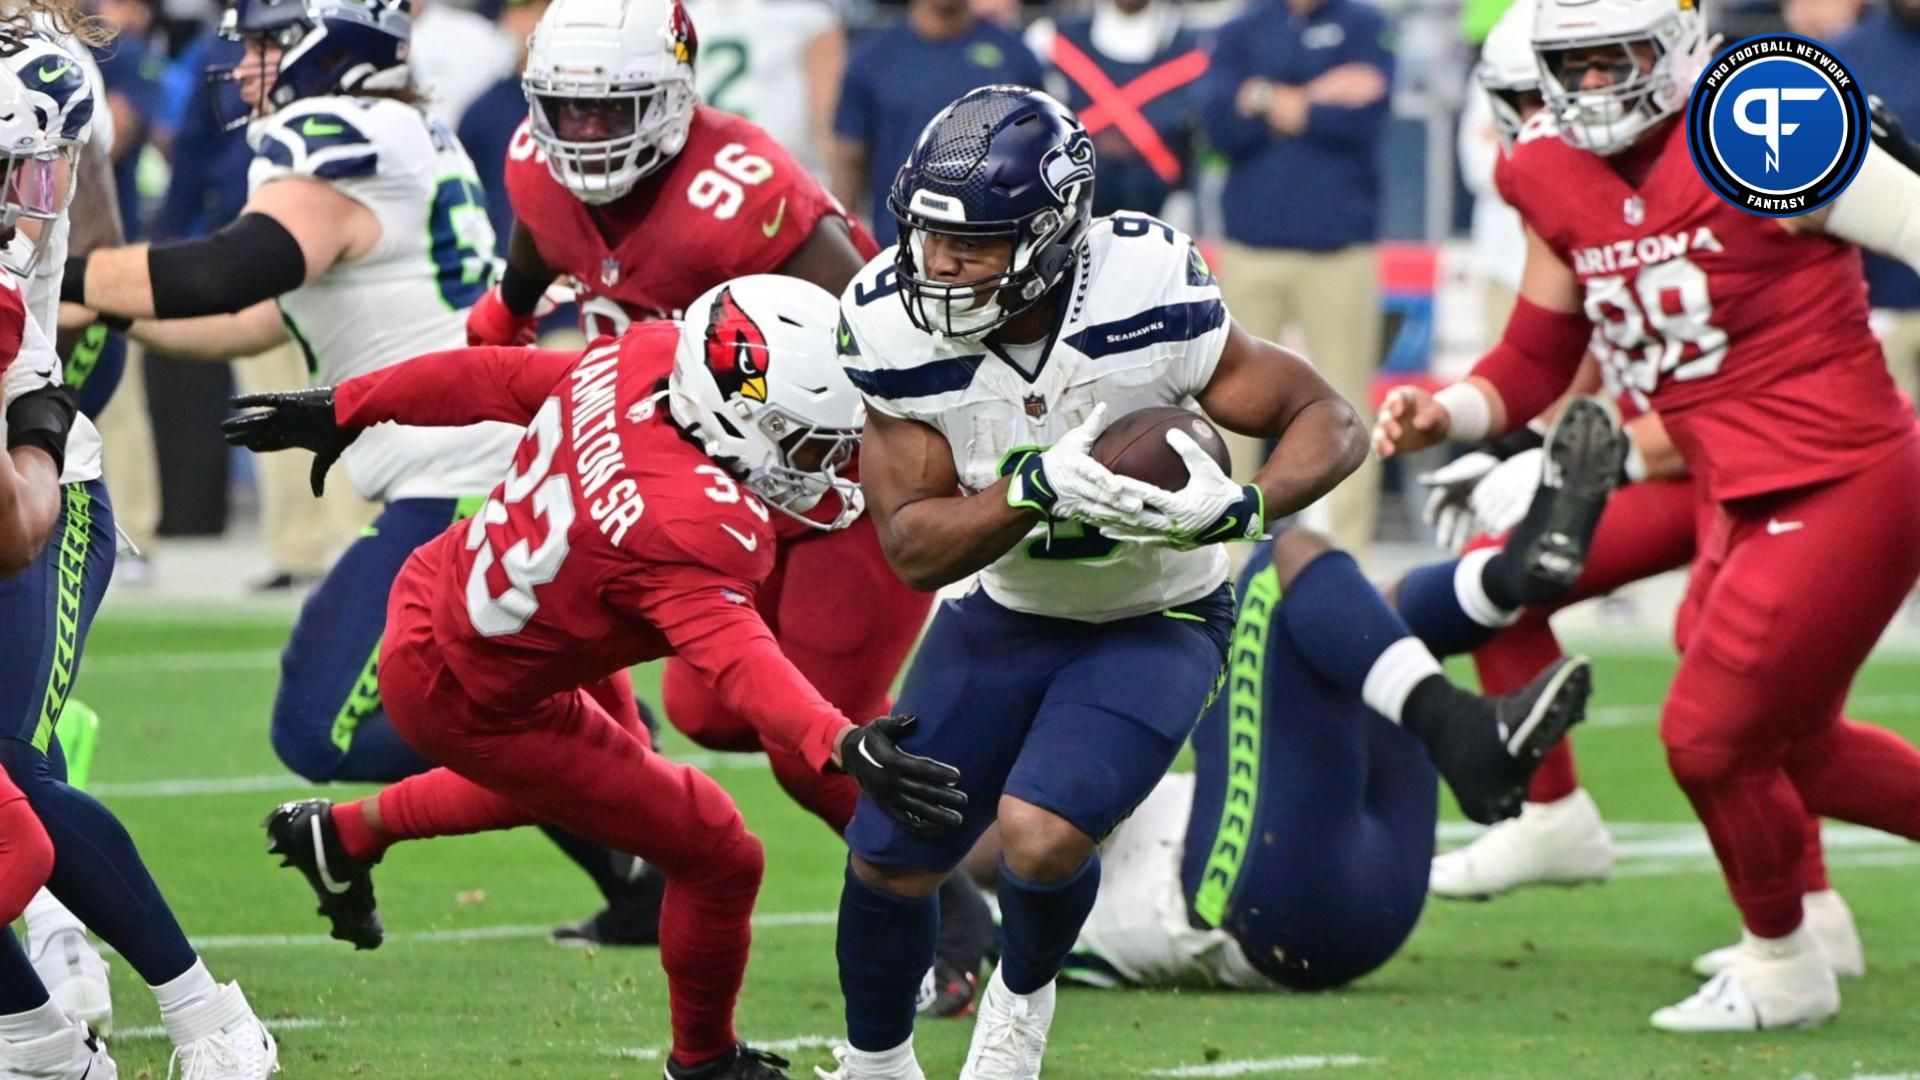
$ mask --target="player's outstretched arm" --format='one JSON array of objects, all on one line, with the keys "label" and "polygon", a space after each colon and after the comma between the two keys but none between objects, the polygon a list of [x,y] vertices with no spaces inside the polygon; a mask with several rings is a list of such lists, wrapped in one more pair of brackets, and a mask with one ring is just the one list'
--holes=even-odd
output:
[{"label": "player's outstretched arm", "polygon": [[1294,514],[1327,493],[1362,464],[1367,452],[1367,431],[1355,411],[1308,362],[1290,350],[1255,337],[1235,323],[1231,327],[1214,374],[1197,399],[1208,416],[1228,429],[1250,437],[1277,440],[1276,447],[1253,481],[1262,496],[1266,521]]},{"label": "player's outstretched arm", "polygon": [[240,312],[187,319],[137,319],[127,329],[127,334],[145,347],[175,357],[222,362],[253,356],[286,342],[288,337],[285,323],[274,301],[263,301]]},{"label": "player's outstretched arm", "polygon": [[1528,250],[1518,298],[1501,339],[1476,365],[1471,376],[1434,394],[1413,386],[1398,387],[1387,396],[1377,415],[1373,431],[1374,447],[1383,458],[1421,450],[1445,440],[1472,442],[1507,431],[1511,418],[1530,418],[1543,412],[1560,397],[1577,374],[1591,334],[1591,325],[1583,313],[1579,280],[1551,247],[1530,227],[1526,230]]},{"label": "player's outstretched arm", "polygon": [[619,343],[610,341],[589,352],[489,346],[468,347],[424,354],[407,361],[345,380],[338,386],[335,401],[338,423],[361,429],[383,421],[426,427],[453,427],[494,420],[525,426],[577,361],[583,368],[596,364],[612,365],[618,363]]},{"label": "player's outstretched arm", "polygon": [[316,280],[338,261],[364,254],[381,238],[381,227],[370,209],[320,180],[290,175],[265,184],[257,190],[234,222],[208,237],[176,243],[105,248],[68,259],[61,300],[121,318],[185,318],[238,312]]}]

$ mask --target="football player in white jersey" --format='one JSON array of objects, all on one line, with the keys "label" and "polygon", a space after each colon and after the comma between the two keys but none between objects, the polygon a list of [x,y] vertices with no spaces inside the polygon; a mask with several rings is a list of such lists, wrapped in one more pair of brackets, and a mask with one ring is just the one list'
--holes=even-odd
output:
[{"label": "football player in white jersey", "polygon": [[691,0],[686,5],[699,27],[700,61],[694,71],[698,98],[715,108],[749,119],[764,129],[816,177],[825,179],[826,146],[831,143],[831,116],[846,62],[846,33],[834,0]]},{"label": "football player in white jersey", "polygon": [[[64,710],[92,619],[112,571],[115,549],[112,509],[99,473],[99,443],[61,379],[57,356],[30,309],[49,310],[60,286],[56,273],[34,297],[35,272],[66,231],[62,219],[71,191],[73,150],[85,139],[92,98],[72,59],[50,43],[24,32],[0,35],[0,55],[11,60],[0,75],[0,158],[5,170],[0,207],[0,257],[13,304],[8,346],[19,350],[4,374],[8,448],[15,456],[34,448],[47,455],[59,480],[58,511],[49,542],[24,569],[0,581],[0,622],[10,629],[0,656],[0,764],[45,828],[56,856],[47,886],[60,903],[76,949],[92,952],[72,915],[101,935],[152,988],[178,1063],[193,1075],[253,1080],[276,1070],[277,1048],[236,984],[218,985],[188,942],[123,827],[106,808],[66,781],[66,765],[53,728]],[[39,977],[10,932],[0,936],[0,1072],[12,1077],[113,1077],[116,1067],[71,1008],[111,1020],[104,984],[84,1001],[74,1001],[55,979]],[[94,956],[90,974],[105,975]]]},{"label": "football player in white jersey", "polygon": [[[861,460],[863,487],[889,561],[910,585],[934,589],[980,572],[980,588],[941,607],[909,671],[899,707],[919,718],[903,745],[956,764],[969,800],[958,826],[933,840],[896,824],[863,798],[846,836],[853,856],[843,889],[837,948],[850,1044],[837,1050],[843,1080],[920,1080],[911,1040],[915,991],[934,952],[935,889],[989,824],[999,823],[1003,958],[983,996],[963,1080],[1027,1080],[1038,1076],[1053,1009],[1054,981],[1099,890],[1098,842],[1154,789],[1220,684],[1234,615],[1223,541],[1250,540],[1331,490],[1365,455],[1355,413],[1301,357],[1241,331],[1227,315],[1214,279],[1186,236],[1144,214],[1092,218],[1093,143],[1068,110],[1037,90],[996,85],[966,94],[932,120],[899,173],[888,202],[903,239],[863,269],[842,298],[841,355],[869,407]],[[1565,664],[1521,701],[1490,703],[1452,687],[1343,554],[1328,553],[1280,574],[1294,592],[1286,609],[1328,679],[1418,735],[1470,814],[1490,820],[1516,811],[1532,761],[1577,717],[1587,688],[1584,663]],[[1167,436],[1192,476],[1178,493],[1110,473],[1088,454],[1109,413],[1195,404],[1222,427],[1278,444],[1252,485],[1236,485],[1184,431]]]}]

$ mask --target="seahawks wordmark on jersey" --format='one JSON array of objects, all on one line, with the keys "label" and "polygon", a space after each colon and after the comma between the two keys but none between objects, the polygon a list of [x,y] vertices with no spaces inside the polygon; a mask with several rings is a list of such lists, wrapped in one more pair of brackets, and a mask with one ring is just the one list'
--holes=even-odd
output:
[{"label": "seahawks wordmark on jersey", "polygon": [[[842,297],[840,351],[850,376],[873,410],[930,425],[947,437],[963,488],[976,493],[997,483],[1001,461],[1014,448],[1052,445],[1105,402],[1110,420],[1149,406],[1189,406],[1212,378],[1231,325],[1216,282],[1187,235],[1150,216],[1128,213],[1094,220],[1079,250],[1055,329],[1041,348],[1009,351],[993,343],[936,337],[913,327],[899,298],[893,247],[865,266]],[[1227,577],[1227,555],[1217,544],[1188,551],[1116,541],[1075,522],[1043,523],[982,573],[982,585],[996,602],[1019,612],[1099,622],[1146,614],[1196,600],[1217,588]]]},{"label": "seahawks wordmark on jersey", "polygon": [[[247,135],[256,155],[249,172],[250,191],[288,176],[319,180],[371,210],[381,225],[381,239],[366,255],[336,263],[318,280],[279,297],[278,304],[291,337],[299,343],[317,380],[328,385],[429,352],[466,346],[464,314],[496,277],[495,238],[486,213],[485,196],[471,162],[454,135],[415,107],[392,100],[331,96],[302,100],[250,125]],[[342,457],[359,494],[371,499],[442,498],[484,494],[499,480],[520,433],[506,424],[489,423],[464,428],[426,429],[381,425],[366,431]]]}]

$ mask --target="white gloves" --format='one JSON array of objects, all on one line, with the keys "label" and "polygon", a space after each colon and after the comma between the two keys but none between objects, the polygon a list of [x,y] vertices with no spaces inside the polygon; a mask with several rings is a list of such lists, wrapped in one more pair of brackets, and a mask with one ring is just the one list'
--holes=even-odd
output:
[{"label": "white gloves", "polygon": [[1103,533],[1116,539],[1142,543],[1162,543],[1182,547],[1258,538],[1264,530],[1264,495],[1257,486],[1236,484],[1185,431],[1169,430],[1165,439],[1187,466],[1189,482],[1177,492],[1148,486],[1145,498],[1146,512],[1131,523],[1102,528]]},{"label": "white gloves", "polygon": [[1538,447],[1514,455],[1491,470],[1473,490],[1469,498],[1469,504],[1479,532],[1497,535],[1511,530],[1524,517],[1542,480],[1544,465],[1544,451]]},{"label": "white gloves", "polygon": [[1032,509],[1049,519],[1070,519],[1102,526],[1132,522],[1142,513],[1146,495],[1158,489],[1112,472],[1091,457],[1088,451],[1105,425],[1106,404],[1101,403],[1076,427],[1049,449],[1017,452],[1001,465],[1002,474],[1012,477],[1007,497],[1009,506]]},{"label": "white gloves", "polygon": [[1435,529],[1437,544],[1452,551],[1460,551],[1478,530],[1469,500],[1476,486],[1502,463],[1498,457],[1484,451],[1473,451],[1439,468],[1420,475],[1417,481],[1429,487],[1431,492],[1423,510],[1423,519]]}]

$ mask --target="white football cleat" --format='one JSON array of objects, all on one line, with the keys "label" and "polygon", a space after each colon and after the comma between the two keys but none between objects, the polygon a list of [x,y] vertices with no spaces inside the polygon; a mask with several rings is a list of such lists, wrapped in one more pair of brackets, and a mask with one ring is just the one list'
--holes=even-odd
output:
[{"label": "white football cleat", "polygon": [[1696,993],[1676,1005],[1658,1010],[1649,1018],[1655,1028],[1682,1033],[1737,1032],[1818,1025],[1838,1013],[1841,1000],[1835,975],[1813,935],[1804,924],[1782,939],[1762,939],[1746,933],[1733,965],[1704,984]]},{"label": "white football cleat", "polygon": [[1519,816],[1496,824],[1466,846],[1434,857],[1431,865],[1430,892],[1442,898],[1485,900],[1526,885],[1578,885],[1606,881],[1614,862],[1613,842],[1594,802],[1584,789],[1550,803],[1525,802]]},{"label": "white football cleat", "polygon": [[252,1010],[237,983],[227,983],[212,995],[195,1001],[161,1020],[175,1048],[169,1063],[168,1080],[173,1080],[178,1069],[179,1080],[262,1080],[279,1071],[276,1042]]},{"label": "white football cleat", "polygon": [[[1834,889],[1803,895],[1805,924],[1824,953],[1836,976],[1842,978],[1863,977],[1865,970],[1863,947],[1849,907]],[[1692,964],[1692,971],[1703,977],[1712,977],[1731,966],[1741,949],[1738,943],[1699,955]]]},{"label": "white football cleat", "polygon": [[814,1073],[817,1080],[927,1080],[914,1055],[911,1038],[905,1044],[892,1050],[883,1052],[865,1052],[844,1044],[833,1047],[832,1053],[839,1065],[832,1073],[815,1066]]},{"label": "white football cleat", "polygon": [[60,928],[49,934],[36,933],[34,923],[28,922],[28,945],[30,962],[55,1004],[103,1037],[112,1034],[113,1010],[108,976],[109,966],[87,935],[78,925]]},{"label": "white football cleat", "polygon": [[1051,982],[1030,995],[1015,994],[1004,984],[1001,967],[997,966],[980,999],[969,1053],[958,1080],[1039,1080],[1048,1034],[1055,1008],[1056,982]]},{"label": "white football cleat", "polygon": [[0,1040],[0,1076],[8,1080],[117,1080],[117,1065],[109,1055],[103,1039],[89,1031],[85,1024],[76,1020],[65,1028],[30,1040],[18,1041]]}]

